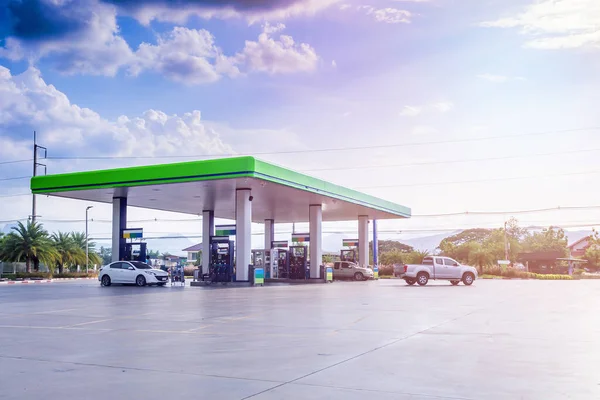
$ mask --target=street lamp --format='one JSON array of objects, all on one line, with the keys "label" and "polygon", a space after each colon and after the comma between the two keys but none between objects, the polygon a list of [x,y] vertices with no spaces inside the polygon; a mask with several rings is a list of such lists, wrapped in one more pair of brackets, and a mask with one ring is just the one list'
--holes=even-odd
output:
[{"label": "street lamp", "polygon": [[85,228],[85,242],[86,250],[86,273],[88,273],[89,258],[88,241],[88,211],[94,206],[88,206],[86,209]]}]

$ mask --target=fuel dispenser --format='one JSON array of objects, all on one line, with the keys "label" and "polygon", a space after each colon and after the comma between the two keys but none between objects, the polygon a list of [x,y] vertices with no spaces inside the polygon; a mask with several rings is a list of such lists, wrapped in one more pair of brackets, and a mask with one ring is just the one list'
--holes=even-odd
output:
[{"label": "fuel dispenser", "polygon": [[143,242],[134,242],[130,243],[125,243],[125,250],[124,261],[136,261],[145,262],[147,261],[146,257],[147,253],[147,243]]},{"label": "fuel dispenser", "polygon": [[209,275],[211,282],[231,282],[233,277],[234,257],[234,242],[229,240],[229,237],[211,237],[210,239],[211,259],[210,257]]},{"label": "fuel dispenser", "polygon": [[341,250],[340,255],[340,261],[343,261],[357,263],[357,259],[356,250],[354,249],[350,249],[348,250]]},{"label": "fuel dispenser", "polygon": [[340,261],[347,262],[358,263],[357,248],[359,245],[359,239],[342,239],[342,247],[347,247],[350,249],[342,249],[340,253]]},{"label": "fuel dispenser", "polygon": [[306,279],[307,263],[307,258],[308,251],[306,246],[290,246],[289,263],[289,279]]},{"label": "fuel dispenser", "polygon": [[277,277],[280,278],[289,278],[289,254],[288,250],[282,249],[276,249],[277,253],[276,258],[273,254],[272,263],[276,263]]},{"label": "fuel dispenser", "polygon": [[258,249],[256,250],[252,250],[252,265],[256,268],[262,268],[265,272],[265,278],[270,280],[271,276],[271,261],[270,257],[271,251],[267,250]]}]

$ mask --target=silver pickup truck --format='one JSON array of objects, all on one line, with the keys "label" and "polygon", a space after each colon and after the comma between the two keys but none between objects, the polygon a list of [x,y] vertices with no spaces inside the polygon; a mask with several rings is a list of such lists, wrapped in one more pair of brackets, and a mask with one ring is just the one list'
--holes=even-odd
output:
[{"label": "silver pickup truck", "polygon": [[405,280],[407,284],[412,285],[416,283],[421,286],[426,285],[430,279],[437,280],[449,280],[454,285],[458,285],[461,281],[466,285],[471,285],[478,276],[477,271],[474,267],[462,265],[456,261],[447,257],[429,256],[424,258],[422,264],[409,264],[401,266],[395,266],[394,271],[394,275]]}]

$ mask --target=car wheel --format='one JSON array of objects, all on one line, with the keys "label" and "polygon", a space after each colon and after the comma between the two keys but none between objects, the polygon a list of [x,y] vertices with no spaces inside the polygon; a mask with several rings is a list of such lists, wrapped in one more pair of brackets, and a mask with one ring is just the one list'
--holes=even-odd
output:
[{"label": "car wheel", "polygon": [[468,272],[464,274],[462,280],[464,284],[468,286],[472,284],[474,282],[475,278],[474,274],[470,272]]},{"label": "car wheel", "polygon": [[111,285],[111,280],[109,276],[108,275],[104,275],[101,280],[101,285],[107,287]]},{"label": "car wheel", "polygon": [[416,282],[416,280],[414,279],[405,279],[405,282],[409,285],[414,285]]},{"label": "car wheel", "polygon": [[356,272],[354,275],[354,279],[357,281],[361,281],[365,280],[364,277],[364,275],[360,272]]},{"label": "car wheel", "polygon": [[136,285],[141,287],[146,285],[146,280],[144,276],[140,275],[138,275],[136,279]]},{"label": "car wheel", "polygon": [[424,286],[428,283],[429,277],[427,273],[425,272],[419,272],[417,276],[417,281],[418,285],[423,286]]},{"label": "car wheel", "polygon": [[457,280],[453,280],[452,279],[451,284],[455,286],[459,284],[461,282]]}]

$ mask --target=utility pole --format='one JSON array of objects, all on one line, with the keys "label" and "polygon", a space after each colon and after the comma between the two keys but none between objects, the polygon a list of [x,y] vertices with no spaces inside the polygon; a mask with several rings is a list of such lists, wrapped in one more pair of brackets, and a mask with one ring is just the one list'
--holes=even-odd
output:
[{"label": "utility pole", "polygon": [[[44,150],[44,154],[43,158],[45,159],[47,156],[47,150],[45,147],[37,145],[36,136],[36,130],[33,133],[33,177],[37,176],[37,167],[40,166],[44,167],[44,174],[46,174],[47,169],[45,164],[38,163],[38,149]],[[35,224],[37,215],[36,210],[36,195],[32,193],[32,209],[31,220]]]},{"label": "utility pole", "polygon": [[86,256],[86,273],[88,273],[89,257],[88,238],[88,211],[94,206],[88,206],[86,209],[85,229],[85,242],[86,250],[85,248]]}]

